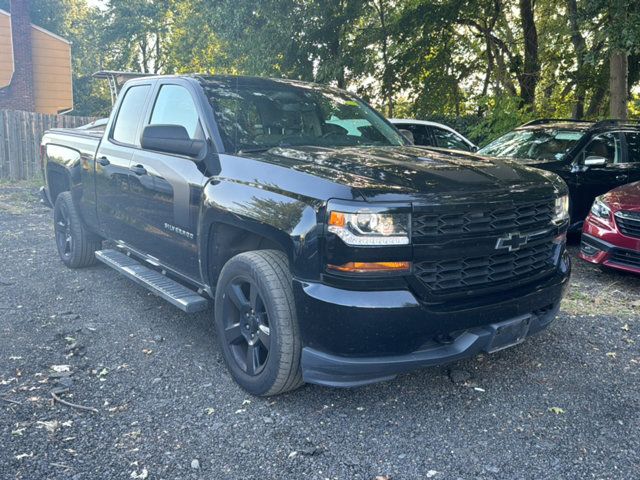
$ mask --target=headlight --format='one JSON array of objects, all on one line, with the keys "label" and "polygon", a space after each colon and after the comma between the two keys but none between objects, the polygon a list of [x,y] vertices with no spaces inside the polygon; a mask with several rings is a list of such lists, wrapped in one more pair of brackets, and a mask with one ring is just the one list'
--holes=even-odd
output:
[{"label": "headlight", "polygon": [[610,209],[602,199],[602,197],[596,197],[593,204],[592,203],[591,212],[594,216],[605,219],[608,219],[611,211]]},{"label": "headlight", "polygon": [[356,246],[406,245],[410,243],[409,233],[410,229],[410,213],[373,213],[364,211],[356,213],[349,213],[330,211],[328,230],[342,239],[346,244]]},{"label": "headlight", "polygon": [[553,221],[554,223],[559,224],[563,222],[569,218],[569,195],[565,195],[560,197],[556,198],[555,203],[555,207]]}]

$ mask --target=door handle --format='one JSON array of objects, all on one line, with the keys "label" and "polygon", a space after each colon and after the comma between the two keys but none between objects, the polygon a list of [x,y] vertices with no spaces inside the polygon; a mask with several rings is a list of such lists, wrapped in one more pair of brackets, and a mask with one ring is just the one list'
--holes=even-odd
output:
[{"label": "door handle", "polygon": [[102,166],[107,166],[111,163],[110,162],[106,156],[103,156],[98,159],[98,163]]},{"label": "door handle", "polygon": [[628,179],[628,175],[626,174],[620,174],[615,176],[616,180],[618,180],[620,181]]},{"label": "door handle", "polygon": [[147,174],[147,170],[141,165],[138,164],[131,167],[130,166],[130,170],[134,173],[139,176]]}]

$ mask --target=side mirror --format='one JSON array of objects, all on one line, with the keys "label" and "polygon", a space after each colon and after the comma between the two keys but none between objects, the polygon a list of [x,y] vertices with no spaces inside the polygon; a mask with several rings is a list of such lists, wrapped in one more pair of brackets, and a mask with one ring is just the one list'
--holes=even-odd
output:
[{"label": "side mirror", "polygon": [[606,165],[607,161],[608,160],[604,157],[598,156],[589,156],[585,158],[584,163],[585,166],[602,166]]},{"label": "side mirror", "polygon": [[476,145],[471,145],[470,147],[470,151],[473,153],[477,152],[479,149],[480,148]]},{"label": "side mirror", "polygon": [[413,134],[410,130],[404,129],[399,129],[399,132],[409,141],[411,145],[414,145],[415,144],[415,140]]},{"label": "side mirror", "polygon": [[204,140],[199,140],[191,139],[185,127],[180,125],[149,125],[144,128],[142,136],[141,145],[143,149],[173,154],[184,155],[192,157],[197,157],[202,151],[205,145]]}]

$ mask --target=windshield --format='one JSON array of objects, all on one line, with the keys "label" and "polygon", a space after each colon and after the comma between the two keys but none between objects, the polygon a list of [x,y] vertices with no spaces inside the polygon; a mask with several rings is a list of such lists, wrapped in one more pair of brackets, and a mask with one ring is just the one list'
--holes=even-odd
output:
[{"label": "windshield", "polygon": [[513,131],[499,138],[477,152],[482,155],[520,159],[551,160],[561,160],[570,149],[583,137],[584,133],[580,131],[572,130],[544,129],[520,130]]},{"label": "windshield", "polygon": [[254,82],[250,85],[236,85],[234,81],[210,81],[203,83],[204,90],[213,108],[220,133],[226,150],[230,152],[261,150],[279,146],[317,146],[330,147],[397,146],[406,144],[403,137],[367,105],[343,92],[313,85],[296,84],[274,81]]}]

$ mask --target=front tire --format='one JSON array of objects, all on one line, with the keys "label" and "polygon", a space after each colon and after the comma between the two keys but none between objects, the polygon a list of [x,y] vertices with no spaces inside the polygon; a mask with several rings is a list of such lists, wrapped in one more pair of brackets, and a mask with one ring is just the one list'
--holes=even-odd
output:
[{"label": "front tire", "polygon": [[285,254],[274,250],[263,250],[239,254],[228,261],[223,268],[217,284],[215,303],[215,323],[218,341],[226,364],[235,381],[251,394],[259,396],[275,395],[298,388],[303,384],[300,363],[301,346],[288,262]]},{"label": "front tire", "polygon": [[90,266],[96,264],[95,251],[101,249],[101,241],[92,234],[87,231],[75,206],[70,192],[66,191],[59,194],[56,199],[54,209],[54,228],[56,244],[59,255],[64,264],[70,268],[78,268]]}]

